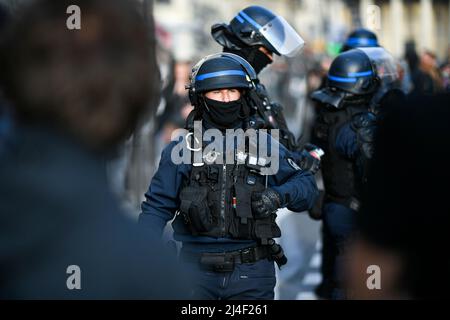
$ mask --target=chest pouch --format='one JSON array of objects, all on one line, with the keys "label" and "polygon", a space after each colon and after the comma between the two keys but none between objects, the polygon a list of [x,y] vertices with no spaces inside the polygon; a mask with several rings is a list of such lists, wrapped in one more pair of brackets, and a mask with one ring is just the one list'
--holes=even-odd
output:
[{"label": "chest pouch", "polygon": [[[214,226],[214,220],[208,204],[208,194],[210,187],[199,182],[207,183],[210,179],[204,179],[204,175],[200,172],[193,173],[195,182],[183,188],[180,194],[180,213],[184,216],[184,221],[189,227],[193,235],[197,235],[202,232],[209,232]],[[216,178],[217,178],[216,173],[208,171],[207,176],[210,174]]]},{"label": "chest pouch", "polygon": [[264,186],[261,182],[262,177],[256,172],[255,167],[250,168],[242,165],[237,171],[238,176],[234,185],[234,190],[236,215],[240,220],[241,224],[247,224],[249,219],[253,219],[251,204],[251,197],[253,192],[263,190]]}]

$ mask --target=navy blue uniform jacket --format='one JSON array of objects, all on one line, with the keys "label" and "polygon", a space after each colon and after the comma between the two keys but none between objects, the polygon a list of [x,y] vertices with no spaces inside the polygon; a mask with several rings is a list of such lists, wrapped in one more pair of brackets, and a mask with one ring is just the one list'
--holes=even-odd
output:
[{"label": "navy blue uniform jacket", "polygon": [[[193,165],[187,164],[175,165],[171,159],[171,151],[179,141],[172,141],[163,151],[158,168],[145,195],[146,199],[141,206],[140,223],[148,227],[156,235],[161,235],[166,224],[173,218],[180,205],[179,196],[183,180],[188,178]],[[268,186],[279,193],[282,198],[282,207],[298,212],[310,209],[316,200],[318,192],[314,177],[310,172],[303,171],[292,162],[293,155],[279,143],[279,169],[277,173],[268,177]],[[224,238],[215,238],[199,236],[188,236],[175,234],[174,239],[183,242],[185,247],[194,245],[196,250],[212,252],[235,250],[246,246],[253,241]],[[268,145],[275,144],[274,140],[269,136]]]}]

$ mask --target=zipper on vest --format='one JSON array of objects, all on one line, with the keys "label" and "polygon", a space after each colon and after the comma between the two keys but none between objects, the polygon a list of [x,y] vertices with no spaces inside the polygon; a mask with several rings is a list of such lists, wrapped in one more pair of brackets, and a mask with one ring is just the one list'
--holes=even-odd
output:
[{"label": "zipper on vest", "polygon": [[226,169],[226,164],[223,165],[222,180],[221,200],[221,211],[220,213],[222,222],[222,226],[221,230],[224,237],[226,235],[225,232],[226,225],[225,224],[225,210],[226,184],[226,178],[227,174]]}]

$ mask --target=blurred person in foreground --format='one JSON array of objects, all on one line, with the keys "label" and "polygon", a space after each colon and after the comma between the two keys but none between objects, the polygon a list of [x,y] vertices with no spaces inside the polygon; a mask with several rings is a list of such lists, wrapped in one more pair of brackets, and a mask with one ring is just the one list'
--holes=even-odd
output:
[{"label": "blurred person in foreground", "polygon": [[[449,164],[450,160],[450,128],[448,124],[450,117],[450,94],[442,94],[435,96],[419,96],[411,97],[403,104],[394,104],[380,125],[375,145],[375,152],[366,194],[363,196],[364,202],[357,220],[359,235],[349,253],[347,269],[347,286],[352,298],[361,299],[422,299],[449,298],[450,274],[450,259],[447,253],[450,240],[450,222],[448,198],[448,189],[445,184],[450,178]],[[377,280],[376,271],[367,272],[369,266],[379,267]],[[424,157],[424,151],[431,156]]]},{"label": "blurred person in foreground", "polygon": [[[176,267],[175,259],[164,254],[159,241],[140,232],[137,224],[127,219],[119,209],[119,203],[108,188],[105,166],[106,160],[120,141],[132,132],[138,119],[149,105],[154,106],[158,96],[158,74],[154,54],[153,26],[145,24],[135,1],[103,0],[57,1],[43,0],[34,2],[20,13],[4,45],[1,62],[1,80],[7,96],[15,107],[18,123],[12,151],[0,161],[0,299],[115,299],[146,298],[155,299],[184,297],[183,275]],[[66,27],[67,7],[75,3],[82,11],[81,30],[70,30]],[[78,280],[70,277],[78,267],[80,271]]]},{"label": "blurred person in foreground", "polygon": [[[0,157],[9,147],[9,142],[12,135],[13,129],[13,119],[10,108],[9,108],[4,100],[3,95],[3,90],[0,84]],[[3,36],[6,31],[7,27],[11,21],[11,16],[8,8],[4,5],[0,3],[0,47],[3,40]]]}]

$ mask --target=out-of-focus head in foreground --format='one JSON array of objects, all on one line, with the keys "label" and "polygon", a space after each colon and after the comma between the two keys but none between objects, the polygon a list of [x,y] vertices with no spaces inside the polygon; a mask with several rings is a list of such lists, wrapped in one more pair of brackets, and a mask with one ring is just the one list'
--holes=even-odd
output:
[{"label": "out-of-focus head in foreground", "polygon": [[[1,76],[6,94],[15,107],[19,122],[50,126],[70,134],[89,146],[96,148],[110,147],[132,132],[140,115],[150,106],[154,106],[158,98],[159,81],[154,50],[152,25],[146,26],[135,1],[101,0],[56,1],[44,0],[34,2],[27,8],[17,14],[16,21],[3,45]],[[81,10],[81,29],[68,30],[67,21],[70,15],[65,12],[70,5],[77,5]]]}]

